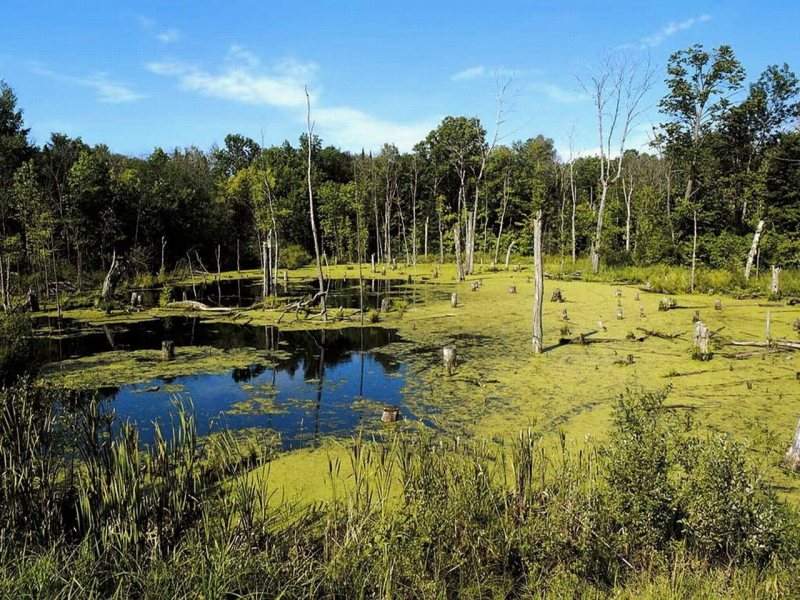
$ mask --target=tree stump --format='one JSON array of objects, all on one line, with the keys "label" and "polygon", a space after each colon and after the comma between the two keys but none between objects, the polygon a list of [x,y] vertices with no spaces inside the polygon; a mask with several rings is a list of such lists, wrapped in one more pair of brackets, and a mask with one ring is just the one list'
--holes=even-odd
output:
[{"label": "tree stump", "polygon": [[458,294],[454,292],[451,295],[451,307],[455,309],[458,305]]},{"label": "tree stump", "polygon": [[646,318],[645,311],[643,307],[641,305],[639,308],[639,317],[643,319]]},{"label": "tree stump", "polygon": [[385,406],[383,409],[381,420],[384,423],[391,423],[396,422],[399,418],[399,408],[391,406]]},{"label": "tree stump", "polygon": [[622,290],[618,288],[615,291],[615,295],[617,298],[621,298],[622,296]]},{"label": "tree stump", "polygon": [[714,308],[717,311],[721,311],[723,307],[722,308],[722,303],[721,299],[718,299],[715,301]]},{"label": "tree stump", "polygon": [[569,321],[569,318],[568,313],[566,308],[565,307],[562,311],[561,318],[562,321]]},{"label": "tree stump", "polygon": [[693,359],[704,361],[710,360],[711,356],[710,345],[710,330],[703,322],[698,320],[695,324],[693,343],[694,347],[693,354]]},{"label": "tree stump", "polygon": [[443,356],[443,360],[444,366],[447,371],[448,375],[451,375],[457,365],[457,355],[455,346],[444,346],[442,350]]},{"label": "tree stump", "polygon": [[562,303],[566,300],[560,288],[556,288],[553,292],[551,296],[551,302],[555,302]]},{"label": "tree stump", "polygon": [[620,305],[617,309],[616,314],[616,319],[619,320],[623,320],[624,318],[624,314],[623,309]]},{"label": "tree stump", "polygon": [[773,265],[771,268],[771,296],[775,298],[780,297],[780,282],[779,280],[780,276],[781,268]]},{"label": "tree stump", "polygon": [[636,292],[635,297],[635,301],[640,301],[640,296],[639,292]]},{"label": "tree stump", "polygon": [[480,286],[479,282],[478,281],[474,281],[471,285],[471,291],[475,292],[479,290]]},{"label": "tree stump", "polygon": [[699,311],[695,310],[695,311],[692,318],[692,322],[695,323],[696,323],[702,320],[700,316]]},{"label": "tree stump", "polygon": [[26,303],[28,310],[32,312],[36,312],[40,310],[40,306],[38,297],[31,287],[27,294]]},{"label": "tree stump", "polygon": [[510,287],[509,285],[508,292],[510,294],[515,294],[517,293],[517,289],[515,285],[511,285]]},{"label": "tree stump", "polygon": [[391,304],[391,299],[387,297],[385,297],[381,300],[380,311],[380,312],[385,313],[389,312]]},{"label": "tree stump", "polygon": [[792,443],[786,454],[786,465],[793,470],[797,470],[800,469],[800,421],[799,421],[795,431]]},{"label": "tree stump", "polygon": [[162,355],[162,360],[168,361],[174,359],[175,355],[175,348],[174,341],[166,340],[162,342],[162,347],[161,351]]}]

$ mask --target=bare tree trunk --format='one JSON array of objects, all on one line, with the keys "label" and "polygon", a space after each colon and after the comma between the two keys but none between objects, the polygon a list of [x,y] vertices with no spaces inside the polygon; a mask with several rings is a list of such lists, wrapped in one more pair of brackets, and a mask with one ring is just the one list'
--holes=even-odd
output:
[{"label": "bare tree trunk", "polygon": [[320,254],[315,214],[312,184],[312,160],[313,128],[311,118],[311,112],[310,97],[306,86],[305,91],[307,102],[307,127],[308,135],[307,144],[308,148],[307,157],[307,180],[309,204],[309,213],[318,274],[319,294],[321,302],[321,313],[323,321],[327,321],[327,315],[324,279]]},{"label": "bare tree trunk", "polygon": [[573,266],[576,262],[577,257],[576,252],[576,216],[577,192],[574,180],[573,165],[573,160],[570,163],[570,183],[572,204],[571,219],[571,253]]},{"label": "bare tree trunk", "polygon": [[505,270],[508,271],[511,253],[513,247],[516,243],[516,241],[512,240],[509,244],[507,248],[507,250],[505,262]]},{"label": "bare tree trunk", "polygon": [[426,216],[424,230],[424,256],[427,261],[428,255],[428,240],[429,220],[429,216]]},{"label": "bare tree trunk", "polygon": [[630,183],[626,184],[626,177],[622,178],[623,195],[625,200],[626,212],[625,237],[625,247],[626,253],[630,253],[631,247],[631,228],[632,206],[632,200],[634,184],[633,183],[633,179],[632,175]]},{"label": "bare tree trunk", "polygon": [[698,231],[697,228],[697,211],[695,207],[693,210],[693,240],[692,247],[691,270],[690,290],[694,294],[696,271],[696,255]]},{"label": "bare tree trunk", "polygon": [[462,281],[464,277],[461,260],[460,233],[460,228],[457,223],[453,228],[454,238],[455,253],[456,271],[456,277],[457,281]]},{"label": "bare tree trunk", "polygon": [[533,316],[532,349],[535,354],[543,353],[543,268],[542,245],[542,209],[537,209],[534,219],[534,291]]},{"label": "bare tree trunk", "polygon": [[506,170],[503,186],[503,198],[501,214],[498,231],[498,234],[496,240],[494,258],[494,264],[496,264],[498,259],[499,249],[500,242],[503,230],[504,222],[508,201],[508,190],[510,173]]},{"label": "bare tree trunk", "polygon": [[759,220],[753,238],[750,250],[748,255],[744,272],[744,276],[746,280],[749,280],[754,260],[758,249],[760,238],[761,237],[765,222],[763,220]]}]

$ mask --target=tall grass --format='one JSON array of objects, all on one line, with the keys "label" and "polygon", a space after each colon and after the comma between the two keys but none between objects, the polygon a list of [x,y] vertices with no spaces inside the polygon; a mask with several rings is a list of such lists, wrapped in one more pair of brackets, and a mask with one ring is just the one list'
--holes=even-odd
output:
[{"label": "tall grass", "polygon": [[[32,409],[48,392],[26,386],[1,392],[7,416],[0,426],[3,506],[16,507],[0,516],[0,597],[275,597],[387,598],[508,597],[682,597],[690,594],[753,597],[797,597],[797,515],[781,503],[747,463],[743,449],[726,438],[701,438],[671,419],[663,407],[664,393],[622,396],[616,409],[614,433],[606,446],[572,452],[565,438],[555,451],[546,451],[532,429],[503,444],[424,436],[394,437],[383,443],[352,440],[346,470],[340,459],[329,459],[328,472],[332,501],[302,508],[271,497],[267,467],[248,472],[260,462],[228,436],[206,441],[198,440],[189,411],[180,410],[170,442],[158,433],[152,447],[141,447],[135,428],[125,426],[113,437],[96,404]],[[48,525],[22,515],[24,505],[47,517]],[[54,438],[70,442],[53,446]]]}]

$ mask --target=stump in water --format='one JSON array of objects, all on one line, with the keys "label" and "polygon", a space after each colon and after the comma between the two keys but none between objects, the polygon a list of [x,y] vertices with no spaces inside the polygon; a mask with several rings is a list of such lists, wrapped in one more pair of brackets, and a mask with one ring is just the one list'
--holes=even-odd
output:
[{"label": "stump in water", "polygon": [[408,284],[413,284],[413,279],[411,274],[409,274],[407,280]]},{"label": "stump in water", "polygon": [[722,310],[722,301],[719,299],[718,298],[715,302],[714,307],[715,310],[720,311]]},{"label": "stump in water", "polygon": [[800,469],[800,420],[795,431],[792,444],[786,454],[786,463],[788,467],[794,470]]},{"label": "stump in water", "polygon": [[283,281],[285,289],[287,286],[288,288],[288,273],[285,269],[283,272]]},{"label": "stump in water", "polygon": [[479,282],[478,281],[474,281],[471,285],[471,291],[475,292],[479,290],[480,286]]},{"label": "stump in water", "polygon": [[639,292],[636,292],[635,297],[635,301],[639,302],[640,298]]},{"label": "stump in water", "polygon": [[162,341],[162,347],[161,351],[162,355],[162,360],[168,361],[174,359],[175,355],[175,348],[174,341],[164,340],[166,341]]},{"label": "stump in water", "polygon": [[619,320],[623,320],[624,318],[624,314],[623,309],[620,305],[617,309],[616,315],[616,319]]},{"label": "stump in water", "polygon": [[451,307],[455,309],[458,305],[458,294],[454,292],[451,295]]},{"label": "stump in water", "polygon": [[695,323],[696,323],[702,320],[700,316],[699,311],[695,310],[695,311],[692,318],[692,322]]},{"label": "stump in water", "polygon": [[391,406],[385,406],[383,409],[381,420],[384,423],[391,423],[396,422],[399,418],[399,408]]},{"label": "stump in water", "polygon": [[566,300],[560,288],[556,288],[553,292],[551,296],[551,302],[555,302],[562,303]]},{"label": "stump in water", "polygon": [[27,294],[26,305],[27,309],[32,312],[37,312],[40,310],[40,306],[38,297],[31,287]]},{"label": "stump in water", "polygon": [[670,298],[664,297],[659,301],[658,310],[665,312],[677,307],[677,304],[674,298]]},{"label": "stump in water", "polygon": [[693,343],[694,348],[693,353],[693,358],[697,360],[706,361],[711,359],[710,344],[710,330],[703,322],[698,320],[695,324]]},{"label": "stump in water", "polygon": [[615,291],[615,295],[617,298],[621,298],[622,296],[622,290],[618,288]]},{"label": "stump in water", "polygon": [[569,321],[569,318],[568,313],[566,308],[565,307],[562,311],[561,318],[562,321]]},{"label": "stump in water", "polygon": [[566,338],[571,334],[571,330],[568,324],[565,324],[561,326],[560,330],[560,334],[562,338]]},{"label": "stump in water", "polygon": [[781,268],[773,265],[771,268],[772,277],[771,280],[771,295],[774,299],[780,297],[780,285],[779,280]]},{"label": "stump in water", "polygon": [[799,332],[800,332],[800,318],[796,319],[795,319],[793,323],[793,327],[794,331]]},{"label": "stump in water", "polygon": [[385,297],[381,300],[380,311],[380,312],[385,313],[386,313],[390,310],[391,304],[391,299],[387,297]]},{"label": "stump in water", "polygon": [[516,286],[515,285],[511,285],[510,287],[509,285],[508,292],[510,294],[516,294],[517,292]]},{"label": "stump in water", "polygon": [[448,374],[451,375],[457,365],[457,357],[456,350],[455,346],[444,346],[442,350],[443,354],[443,362]]}]

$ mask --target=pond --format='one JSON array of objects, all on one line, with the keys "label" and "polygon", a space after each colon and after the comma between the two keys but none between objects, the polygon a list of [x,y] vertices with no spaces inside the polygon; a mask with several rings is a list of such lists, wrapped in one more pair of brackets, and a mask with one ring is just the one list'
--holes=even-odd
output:
[{"label": "pond", "polygon": [[162,339],[173,339],[178,347],[196,345],[227,349],[248,347],[267,350],[273,358],[269,363],[258,363],[214,373],[199,373],[171,378],[161,378],[100,390],[106,409],[114,411],[117,425],[129,421],[138,426],[143,444],[152,442],[156,421],[168,438],[177,401],[190,399],[196,419],[198,434],[203,435],[226,428],[234,430],[257,428],[278,432],[283,449],[316,443],[322,435],[349,435],[360,428],[373,429],[379,427],[383,405],[399,406],[402,419],[415,421],[416,417],[405,404],[402,391],[405,383],[406,367],[379,349],[391,343],[403,343],[396,331],[379,327],[349,328],[333,330],[283,331],[273,326],[260,327],[225,323],[210,323],[198,318],[157,318],[134,324],[84,329],[80,323],[61,320],[62,338],[36,337],[36,353],[42,362],[54,362],[68,358],[96,355],[112,350],[159,349]]},{"label": "pond", "polygon": [[[262,298],[262,283],[260,279],[245,278],[219,281],[219,285],[207,277],[205,281],[199,280],[193,285],[172,286],[171,300],[191,299],[200,301],[212,306],[240,307],[251,306]],[[406,279],[372,279],[364,278],[364,304],[366,308],[378,308],[385,297],[410,303],[426,301],[433,299],[446,300],[450,293],[436,285],[408,283]],[[329,279],[325,285],[329,285],[328,303],[329,307],[358,308],[360,303],[359,280],[355,278]],[[318,290],[316,280],[289,280],[286,284],[280,278],[276,287],[277,296],[289,299],[311,296]],[[142,289],[143,303],[146,307],[156,306],[160,303],[161,289]]]}]

